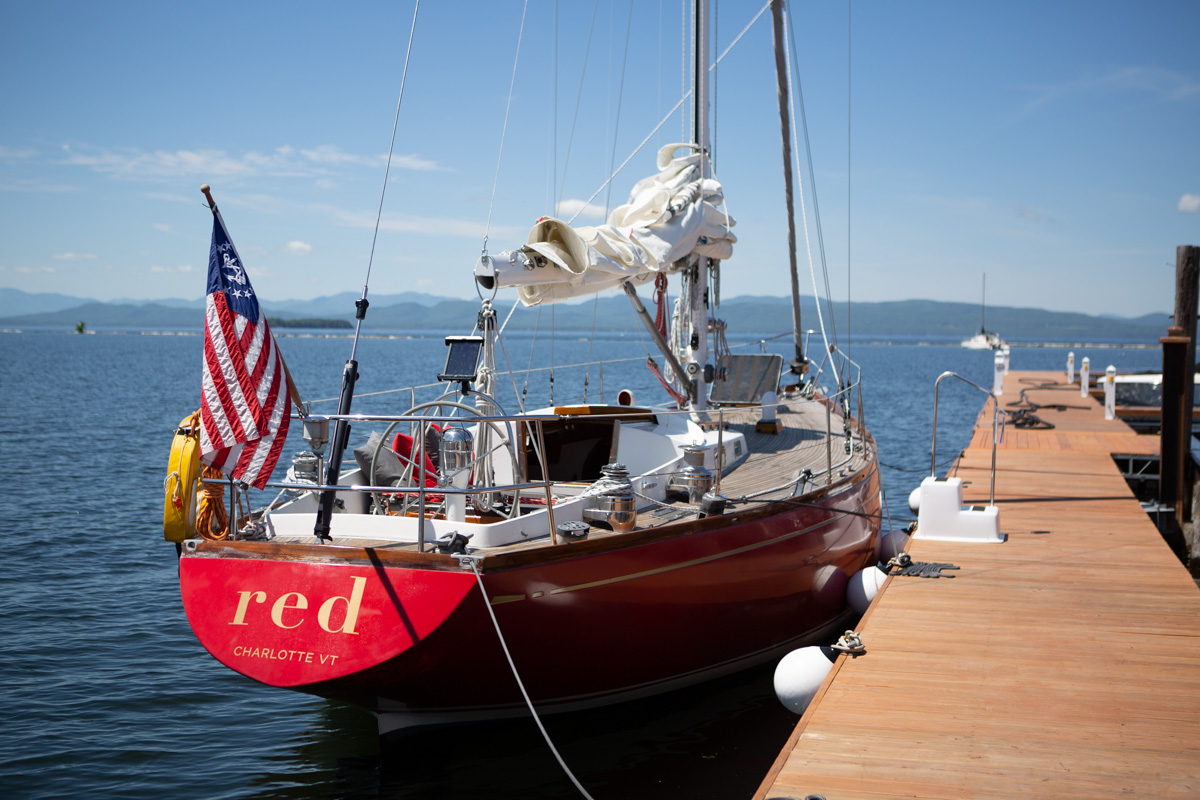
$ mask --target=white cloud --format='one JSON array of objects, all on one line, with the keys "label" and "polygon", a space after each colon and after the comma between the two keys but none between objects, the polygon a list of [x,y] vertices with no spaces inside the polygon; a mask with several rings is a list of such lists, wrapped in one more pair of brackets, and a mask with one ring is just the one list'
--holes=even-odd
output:
[{"label": "white cloud", "polygon": [[315,148],[299,150],[300,154],[311,162],[321,164],[354,164],[375,163],[374,159],[346,153],[333,145],[322,145]]},{"label": "white cloud", "polygon": [[164,233],[173,234],[174,230],[170,224],[160,223],[154,223],[153,225],[154,229]]},{"label": "white cloud", "polygon": [[165,267],[157,265],[152,265],[150,268],[151,271],[157,273],[173,273],[177,272],[182,273],[189,273],[195,270],[192,265],[181,265],[173,267]]},{"label": "white cloud", "polygon": [[298,240],[288,241],[284,248],[284,252],[293,255],[307,255],[312,252],[313,248],[311,244]]},{"label": "white cloud", "polygon": [[53,267],[44,266],[32,267],[21,265],[12,268],[12,271],[21,274],[46,273],[55,273],[56,269]]},{"label": "white cloud", "polygon": [[17,179],[0,183],[0,191],[21,192],[60,193],[65,193],[78,191],[78,187],[61,184],[48,183],[40,179],[18,178]]},{"label": "white cloud", "polygon": [[[314,177],[330,174],[331,168],[350,166],[378,167],[384,163],[384,156],[363,156],[347,153],[332,144],[299,150],[286,145],[267,152],[249,151],[235,155],[224,150],[164,150],[146,151],[136,148],[111,148],[62,145],[64,157],[60,164],[85,167],[108,176],[129,179],[160,179],[188,177],[226,179],[260,176],[293,177]],[[443,169],[436,162],[413,155],[393,156],[393,167],[412,170],[431,171]],[[164,197],[173,201],[179,199],[177,195]]]},{"label": "white cloud", "polygon": [[603,219],[605,215],[603,207],[594,203],[590,203],[577,199],[560,200],[557,206],[557,217],[564,219],[570,219],[577,216],[586,218]]},{"label": "white cloud", "polygon": [[53,254],[51,257],[58,260],[72,261],[96,259],[97,255],[90,253],[85,253],[63,252],[65,253]]},{"label": "white cloud", "polygon": [[[417,155],[396,155],[394,154],[392,158],[392,166],[398,168],[419,171],[452,171],[448,168],[440,166],[437,162],[422,158]],[[385,157],[381,157],[380,161],[385,161]]]},{"label": "white cloud", "polygon": [[[426,217],[407,215],[385,214],[380,221],[381,230],[437,235],[454,236],[482,240],[484,229],[483,221],[438,217]],[[346,227],[363,228],[374,228],[376,216],[374,212],[350,212],[330,206],[318,205],[315,209],[326,212],[339,224]],[[498,239],[524,237],[527,232],[510,226],[495,226],[491,227],[490,236]]]},{"label": "white cloud", "polygon": [[[346,153],[333,145],[322,145],[315,148],[299,150],[300,154],[315,164],[328,164],[332,165],[349,164],[376,167],[384,166],[387,162],[387,155],[369,156],[362,156]],[[447,171],[435,161],[423,158],[415,154],[393,154],[391,161],[393,167],[418,171]]]},{"label": "white cloud", "polygon": [[1059,83],[1032,87],[1037,95],[1026,105],[1026,112],[1048,102],[1074,94],[1096,91],[1126,91],[1148,94],[1165,101],[1184,100],[1200,93],[1200,82],[1188,75],[1170,70],[1156,67],[1128,67],[1110,70],[1103,74],[1085,76]]},{"label": "white cloud", "polygon": [[1179,199],[1177,207],[1178,211],[1182,213],[1200,213],[1200,195],[1190,193],[1186,193]]},{"label": "white cloud", "polygon": [[29,149],[20,149],[9,147],[5,145],[0,145],[0,159],[9,160],[22,160],[30,158],[36,155],[36,151]]}]

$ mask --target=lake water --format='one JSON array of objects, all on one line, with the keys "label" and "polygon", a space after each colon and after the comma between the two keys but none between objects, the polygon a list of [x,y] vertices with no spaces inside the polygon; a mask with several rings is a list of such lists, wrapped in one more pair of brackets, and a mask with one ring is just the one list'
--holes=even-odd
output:
[{"label": "lake water", "polygon": [[[5,797],[221,798],[252,797],[522,798],[575,796],[529,720],[377,741],[373,718],[352,707],[252,683],[210,658],[190,632],[179,598],[175,551],[161,536],[162,481],[174,427],[198,404],[202,340],[198,334],[160,335],[126,331],[84,336],[54,332],[0,332],[0,452],[4,454],[0,497],[0,783]],[[750,796],[796,722],[773,698],[768,668],[658,699],[545,722],[563,756],[595,798]],[[907,495],[928,469],[933,379],[951,369],[987,387],[992,381],[992,354],[953,346],[854,344],[850,354],[863,368],[866,422],[878,442],[884,486],[898,527],[908,522]],[[445,361],[441,337],[368,339],[360,343],[361,395],[431,379]],[[349,338],[282,337],[279,345],[305,398],[336,398]],[[590,399],[612,399],[618,388],[631,387],[643,403],[663,398],[644,363],[645,343],[636,337],[605,337],[594,346],[592,357],[642,357],[587,376]],[[965,444],[985,396],[957,382],[943,387],[938,461],[950,460]],[[552,345],[542,338],[530,362],[530,337],[511,340],[506,349],[530,404],[549,400],[549,371],[524,372],[549,363]],[[1111,363],[1124,372],[1159,368],[1159,350],[1075,347],[1076,357],[1090,356],[1096,372]],[[1013,369],[1063,369],[1067,349],[1013,346]],[[353,410],[402,413],[410,403],[406,393],[359,397]],[[552,353],[556,364],[586,362],[589,344],[560,332]],[[559,402],[581,393],[585,376],[579,369],[555,369],[554,392]],[[515,410],[511,382],[501,400]],[[1017,389],[1009,385],[1004,401],[1016,400]],[[297,436],[285,453],[303,448]]]}]

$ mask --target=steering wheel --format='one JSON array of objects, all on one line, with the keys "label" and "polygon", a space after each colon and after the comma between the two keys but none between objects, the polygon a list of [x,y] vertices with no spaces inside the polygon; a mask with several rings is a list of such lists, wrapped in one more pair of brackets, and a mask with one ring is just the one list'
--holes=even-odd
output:
[{"label": "steering wheel", "polygon": [[[429,417],[431,421],[439,420],[443,427],[456,424],[465,428],[473,424],[476,428],[472,459],[461,469],[470,475],[466,489],[480,488],[479,494],[470,494],[476,507],[502,515],[484,496],[494,484],[492,478],[492,455],[500,449],[507,450],[515,482],[521,482],[523,477],[514,443],[515,437],[511,423],[500,423],[489,421],[470,422],[470,416],[477,418],[486,416],[473,406],[444,398],[415,405],[406,412],[405,416]],[[399,510],[402,515],[419,504],[417,485],[420,473],[419,460],[425,458],[425,444],[421,437],[421,424],[417,422],[398,422],[391,423],[385,431],[372,454],[369,485],[376,485],[375,476],[379,453],[388,446],[394,430],[405,423],[413,443],[409,458],[400,458],[403,470],[398,486],[403,501]],[[377,514],[383,507],[381,493],[372,493]],[[514,502],[507,516],[513,519],[519,510],[519,502]],[[434,511],[445,511],[445,497]],[[437,492],[427,488],[426,494]],[[426,432],[431,425],[424,425]]]}]

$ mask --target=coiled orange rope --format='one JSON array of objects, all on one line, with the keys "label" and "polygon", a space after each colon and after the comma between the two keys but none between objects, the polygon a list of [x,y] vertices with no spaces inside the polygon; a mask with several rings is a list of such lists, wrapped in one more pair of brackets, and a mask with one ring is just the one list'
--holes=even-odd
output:
[{"label": "coiled orange rope", "polygon": [[[214,541],[227,539],[229,535],[229,521],[224,502],[225,483],[209,482],[202,482],[202,492],[199,499],[196,522],[197,532],[205,539]],[[223,479],[223,473],[214,467],[206,466],[203,471],[203,479]]]}]

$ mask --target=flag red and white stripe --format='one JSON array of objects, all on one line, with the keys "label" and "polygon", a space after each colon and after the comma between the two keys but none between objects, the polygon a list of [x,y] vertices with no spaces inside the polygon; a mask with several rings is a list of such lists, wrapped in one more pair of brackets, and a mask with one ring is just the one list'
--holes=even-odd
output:
[{"label": "flag red and white stripe", "polygon": [[290,414],[290,400],[282,360],[236,251],[229,238],[219,213],[214,212],[214,229],[210,257],[206,310],[202,391],[200,448],[202,462],[256,488],[263,488],[276,465],[287,436]]}]

